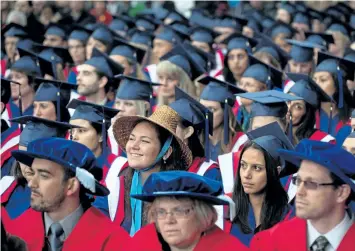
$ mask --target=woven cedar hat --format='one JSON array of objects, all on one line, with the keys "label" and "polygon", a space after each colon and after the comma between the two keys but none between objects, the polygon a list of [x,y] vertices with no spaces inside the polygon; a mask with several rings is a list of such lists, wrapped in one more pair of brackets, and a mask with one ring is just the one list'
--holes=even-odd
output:
[{"label": "woven cedar hat", "polygon": [[159,107],[150,117],[136,116],[125,116],[117,119],[113,125],[113,130],[114,136],[119,146],[125,151],[126,144],[132,131],[137,123],[144,121],[148,121],[156,125],[160,128],[163,128],[170,132],[178,143],[179,145],[179,149],[175,149],[181,152],[180,156],[185,163],[186,169],[191,165],[192,161],[192,155],[191,151],[187,145],[176,135],[176,130],[179,119],[178,113],[168,106],[164,105]]}]

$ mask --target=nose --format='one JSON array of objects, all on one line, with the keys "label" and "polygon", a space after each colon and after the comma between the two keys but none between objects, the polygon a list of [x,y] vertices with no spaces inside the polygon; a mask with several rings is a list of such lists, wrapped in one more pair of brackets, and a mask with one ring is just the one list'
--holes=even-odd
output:
[{"label": "nose", "polygon": [[34,116],[38,116],[37,117],[41,116],[40,108],[39,107],[35,107],[34,110]]},{"label": "nose", "polygon": [[72,133],[72,139],[76,141],[78,140],[78,135],[77,130],[73,129],[71,135]]},{"label": "nose", "polygon": [[302,181],[301,184],[299,184],[298,188],[297,186],[297,191],[296,195],[299,196],[304,196],[306,192],[306,190],[304,186],[304,184]]},{"label": "nose", "polygon": [[32,189],[35,188],[39,187],[38,186],[38,184],[37,179],[35,175],[32,175],[34,176],[30,176],[32,177],[26,181],[28,181],[28,187]]},{"label": "nose", "polygon": [[248,168],[245,170],[244,171],[243,175],[245,179],[251,179],[252,177],[252,173],[250,168]]}]

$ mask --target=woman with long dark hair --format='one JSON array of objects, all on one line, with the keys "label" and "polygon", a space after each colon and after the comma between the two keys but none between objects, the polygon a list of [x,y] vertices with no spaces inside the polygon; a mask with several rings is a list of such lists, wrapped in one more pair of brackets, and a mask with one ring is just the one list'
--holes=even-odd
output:
[{"label": "woman with long dark hair", "polygon": [[289,93],[303,98],[303,100],[292,101],[288,102],[288,112],[286,116],[287,124],[286,130],[291,141],[296,144],[302,139],[307,138],[314,140],[329,141],[334,140],[334,138],[328,134],[318,129],[314,128],[316,121],[316,114],[320,107],[320,102],[331,102],[331,98],[307,75],[300,74],[288,73],[288,77],[295,82],[287,86]]},{"label": "woman with long dark hair", "polygon": [[233,193],[233,200],[236,206],[236,217],[231,219],[232,223],[230,233],[238,238],[244,244],[248,246],[254,234],[260,231],[270,228],[284,219],[285,215],[289,213],[288,196],[279,179],[279,174],[284,164],[278,156],[277,149],[282,148],[288,149],[292,147],[286,136],[276,122],[271,125],[267,125],[268,129],[260,128],[249,133],[248,137],[252,139],[244,146],[240,156],[239,166],[236,177]]},{"label": "woman with long dark hair", "polygon": [[347,124],[351,114],[351,108],[355,107],[351,94],[346,84],[346,80],[354,80],[354,76],[355,62],[343,58],[339,58],[322,52],[318,52],[318,64],[313,75],[313,79],[318,85],[328,96],[332,97],[333,102],[321,102],[319,114],[317,112],[316,128],[327,132],[333,136],[335,136],[340,128],[344,125]]}]

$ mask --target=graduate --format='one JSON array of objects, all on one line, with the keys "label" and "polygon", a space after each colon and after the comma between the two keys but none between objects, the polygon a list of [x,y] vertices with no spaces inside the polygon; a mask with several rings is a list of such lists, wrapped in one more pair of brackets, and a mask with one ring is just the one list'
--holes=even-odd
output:
[{"label": "graduate", "polygon": [[108,54],[111,50],[114,42],[114,37],[118,36],[115,32],[110,29],[105,25],[101,24],[95,24],[92,28],[92,32],[87,42],[86,47],[86,60],[87,60],[91,59],[93,51],[94,47],[95,48],[101,52]]},{"label": "graduate", "polygon": [[119,147],[123,149],[127,155],[127,159],[123,165],[111,167],[107,176],[105,182],[110,192],[109,198],[97,198],[94,205],[110,216],[110,218],[116,225],[121,226],[132,236],[141,228],[147,224],[147,213],[148,205],[136,199],[129,199],[130,194],[141,193],[143,185],[149,176],[153,173],[165,171],[180,170],[187,170],[192,162],[192,154],[189,148],[176,134],[176,129],[179,118],[178,114],[168,106],[160,106],[150,117],[136,116],[124,116],[117,119],[113,126],[114,135]]},{"label": "graduate", "polygon": [[293,28],[297,30],[297,35],[296,33],[295,39],[301,41],[305,39],[305,37],[304,33],[310,31],[311,29],[311,21],[310,17],[308,13],[304,11],[297,11],[294,16],[291,24]]},{"label": "graduate", "polygon": [[321,108],[316,119],[316,128],[329,133],[333,136],[336,136],[337,132],[343,125],[347,124],[351,113],[351,109],[354,105],[351,95],[346,83],[347,79],[354,80],[354,73],[355,63],[349,60],[343,58],[339,58],[319,51],[318,56],[318,64],[313,75],[313,79],[328,96],[332,97],[333,102],[321,102]]},{"label": "graduate", "polygon": [[[86,147],[76,142],[58,138],[42,138],[29,143],[26,151],[20,150],[11,152],[17,161],[29,167],[33,174],[29,180],[28,185],[31,191],[31,207],[13,222],[12,226],[8,228],[9,232],[18,236],[26,242],[30,250],[41,250],[45,248],[49,250],[104,250],[109,247],[109,238],[113,237],[123,245],[129,236],[120,228],[115,227],[105,215],[101,214],[98,210],[91,206],[90,199],[94,196],[105,196],[109,195],[109,190],[98,182],[102,176],[102,170],[98,169],[98,165],[92,152]],[[120,250],[120,246],[115,250]]]},{"label": "graduate", "polygon": [[270,228],[279,222],[290,216],[287,194],[282,185],[279,179],[279,174],[285,164],[278,156],[277,149],[293,149],[292,145],[287,138],[280,126],[275,121],[274,123],[254,130],[247,133],[249,140],[245,145],[240,155],[239,166],[236,176],[233,191],[233,200],[236,205],[235,217],[231,219],[232,225],[227,231],[240,240],[244,245],[249,246],[252,238],[257,232]]},{"label": "graduate", "polygon": [[106,54],[101,52],[95,47],[93,51],[92,57],[83,64],[79,65],[77,68],[78,72],[77,79],[77,84],[78,86],[77,91],[80,96],[75,98],[96,104],[101,105],[105,105],[111,108],[113,102],[107,98],[107,93],[109,90],[110,84],[116,74],[117,75],[123,73],[124,69],[122,66],[116,63]]},{"label": "graduate", "polygon": [[[160,172],[152,174],[147,180],[143,187],[142,192],[138,193],[132,194],[132,198],[152,203],[152,205],[148,212],[148,219],[150,224],[144,227],[129,241],[125,247],[128,250],[156,250],[158,251],[179,249],[180,250],[234,250],[248,250],[246,246],[232,236],[224,232],[215,225],[217,217],[217,212],[212,205],[229,205],[229,200],[222,195],[223,191],[221,183],[192,173],[179,171],[173,171],[169,172]],[[171,230],[177,230],[172,234]]]},{"label": "graduate", "polygon": [[266,34],[268,34],[275,44],[288,53],[290,53],[291,47],[291,45],[286,42],[286,39],[292,39],[295,35],[297,32],[297,30],[293,28],[289,25],[282,22],[278,21],[269,28],[270,29],[265,30]]},{"label": "graduate", "polygon": [[354,174],[355,158],[354,156],[338,146],[330,143],[315,141],[304,139],[297,146],[295,150],[287,150],[281,149],[278,151],[281,157],[286,160],[291,162],[299,167],[296,175],[291,181],[297,186],[296,203],[296,217],[289,221],[282,222],[271,230],[264,231],[255,237],[255,250],[286,250],[290,251],[323,250],[353,250],[355,247],[354,239],[355,235],[355,225],[353,221],[353,215],[350,211],[346,209],[348,204],[354,200],[355,186],[351,179]]},{"label": "graduate", "polygon": [[[30,190],[27,185],[28,179],[30,179],[32,175],[32,171],[25,165],[17,162],[15,158],[12,155],[9,160],[1,168],[1,187],[3,188],[1,196],[2,210],[2,220],[7,227],[14,219],[18,217],[26,210],[30,207]],[[13,121],[21,124],[26,125],[21,133],[17,147],[12,152],[19,149],[25,152],[29,143],[34,140],[46,137],[65,137],[68,130],[75,127],[67,123],[56,122],[27,115],[18,118],[14,118]]]},{"label": "graduate", "polygon": [[283,22],[287,24],[291,24],[292,22],[293,16],[296,10],[294,6],[291,3],[285,2],[283,3],[282,3],[278,6],[276,14],[276,20],[282,21]]},{"label": "graduate", "polygon": [[43,45],[45,46],[62,47],[67,46],[67,31],[65,27],[63,25],[55,23],[50,23],[47,27],[46,32],[45,30]]},{"label": "graduate", "polygon": [[[10,123],[8,114],[6,106],[8,103],[11,97],[11,83],[18,84],[20,83],[14,82],[6,78],[1,77],[1,87],[0,85],[1,91],[1,122],[0,127],[1,125],[1,136],[9,129],[11,125]],[[5,138],[6,137],[2,138],[2,143]]]},{"label": "graduate", "polygon": [[117,156],[112,153],[107,143],[107,131],[111,124],[111,120],[118,112],[118,110],[104,106],[102,106],[87,102],[75,99],[72,99],[66,108],[76,109],[70,119],[69,123],[76,126],[81,127],[72,130],[72,140],[82,144],[89,148],[95,156],[98,164],[103,170],[103,181],[105,178],[107,173],[110,168],[112,163]]}]

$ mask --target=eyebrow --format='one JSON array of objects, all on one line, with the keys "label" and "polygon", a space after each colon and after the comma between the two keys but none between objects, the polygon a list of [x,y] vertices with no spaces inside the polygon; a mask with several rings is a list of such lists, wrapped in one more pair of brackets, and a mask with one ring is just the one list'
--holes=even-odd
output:
[{"label": "eyebrow", "polygon": [[[259,163],[252,163],[252,165],[256,165],[264,167],[266,165]],[[249,163],[243,160],[241,160],[241,164],[242,162],[245,163],[249,164]]]},{"label": "eyebrow", "polygon": [[44,173],[47,174],[52,175],[52,173],[46,170],[42,169],[38,169],[36,170],[40,173]]},{"label": "eyebrow", "polygon": [[[153,139],[147,136],[142,136],[139,138],[147,138],[151,140]],[[136,137],[136,134],[135,136],[132,132],[130,136],[132,136]]]}]

